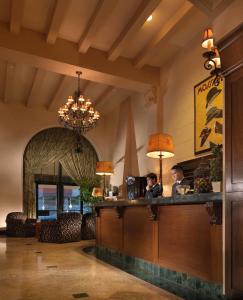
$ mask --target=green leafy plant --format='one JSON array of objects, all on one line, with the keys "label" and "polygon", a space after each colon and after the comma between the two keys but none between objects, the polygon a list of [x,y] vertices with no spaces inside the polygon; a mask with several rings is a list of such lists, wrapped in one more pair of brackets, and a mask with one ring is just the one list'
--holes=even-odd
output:
[{"label": "green leafy plant", "polygon": [[212,182],[222,181],[223,173],[223,163],[222,146],[220,145],[216,145],[211,148],[212,153],[214,156],[214,158],[210,160],[210,178]]},{"label": "green leafy plant", "polygon": [[89,203],[92,205],[96,203],[101,200],[102,200],[102,197],[93,197],[92,195],[92,191],[93,187],[101,185],[100,184],[100,179],[97,177],[91,179],[89,178],[82,178],[80,182],[80,200],[84,202]]}]

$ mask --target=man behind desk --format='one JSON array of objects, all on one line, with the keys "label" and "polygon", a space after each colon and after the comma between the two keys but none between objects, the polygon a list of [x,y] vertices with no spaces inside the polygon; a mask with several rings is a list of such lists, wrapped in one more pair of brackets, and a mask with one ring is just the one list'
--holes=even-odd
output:
[{"label": "man behind desk", "polygon": [[176,165],[171,168],[171,173],[173,180],[174,178],[174,183],[172,187],[172,196],[174,196],[178,194],[176,187],[179,185],[190,185],[190,182],[186,179],[184,177],[183,169],[180,165]]},{"label": "man behind desk", "polygon": [[161,195],[163,190],[159,184],[157,182],[157,175],[153,173],[151,173],[147,175],[147,182],[145,198],[148,199],[155,198]]}]

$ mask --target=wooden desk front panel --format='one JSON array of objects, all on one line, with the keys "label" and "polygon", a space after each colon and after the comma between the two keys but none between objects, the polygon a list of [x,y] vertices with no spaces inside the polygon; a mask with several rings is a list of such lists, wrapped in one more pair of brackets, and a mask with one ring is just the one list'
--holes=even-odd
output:
[{"label": "wooden desk front panel", "polygon": [[154,242],[153,237],[153,221],[149,217],[149,212],[147,206],[142,206],[138,207],[126,207],[123,218],[124,222],[124,252],[129,255],[135,257],[141,258],[149,261],[153,261],[153,246]]},{"label": "wooden desk front panel", "polygon": [[131,256],[141,258],[159,265],[165,268],[181,272],[213,282],[222,283],[222,225],[211,225],[209,216],[203,203],[193,205],[178,205],[158,206],[158,220],[152,220],[147,206],[143,206],[125,207],[122,215],[118,218],[117,212],[115,208],[108,208],[100,209],[100,217],[97,218],[97,244],[119,251]]},{"label": "wooden desk front panel", "polygon": [[222,282],[222,225],[210,225],[209,217],[204,205],[197,204],[195,205],[159,206],[159,242],[158,240],[159,247],[158,251],[159,255],[158,260],[160,265],[167,268],[199,277],[206,280],[216,282]]},{"label": "wooden desk front panel", "polygon": [[123,247],[123,220],[122,218],[118,218],[117,213],[115,208],[106,208],[100,210],[99,225],[99,238],[98,236],[99,244],[101,245],[115,250],[122,251]]}]

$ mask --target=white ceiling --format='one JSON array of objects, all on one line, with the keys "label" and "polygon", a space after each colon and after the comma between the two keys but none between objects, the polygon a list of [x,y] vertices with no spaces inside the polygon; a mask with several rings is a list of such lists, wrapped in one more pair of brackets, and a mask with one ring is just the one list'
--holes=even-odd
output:
[{"label": "white ceiling", "polygon": [[[174,57],[177,53],[197,35],[201,32],[208,23],[212,12],[216,10],[218,4],[229,0],[132,0],[126,1],[120,0],[75,0],[0,0],[0,23],[4,23],[11,28],[10,24],[13,21],[19,25],[19,31],[12,31],[12,34],[19,34],[20,29],[29,29],[47,36],[53,30],[57,39],[62,39],[76,43],[78,52],[80,40],[89,32],[87,52],[92,48],[104,51],[108,58],[110,52],[114,47],[124,36],[128,37],[119,51],[116,60],[119,56],[128,58],[133,64],[142,54],[146,53],[146,60],[141,66],[148,65],[159,68]],[[53,110],[65,102],[66,98],[75,90],[78,81],[73,77],[67,78],[67,76],[48,71],[43,71],[29,65],[19,63],[15,64],[0,59],[0,96],[3,102],[21,103],[28,106],[49,107]],[[109,110],[130,95],[132,91],[116,88],[112,88],[108,85],[90,81],[82,80],[82,85],[86,93],[96,102],[102,103],[101,110],[109,106]],[[152,4],[152,14],[153,18],[151,22],[144,21],[149,11],[148,2]],[[106,2],[110,7],[108,12],[101,6]],[[17,7],[17,12],[13,12],[13,6]],[[34,100],[29,96],[34,94]]]}]

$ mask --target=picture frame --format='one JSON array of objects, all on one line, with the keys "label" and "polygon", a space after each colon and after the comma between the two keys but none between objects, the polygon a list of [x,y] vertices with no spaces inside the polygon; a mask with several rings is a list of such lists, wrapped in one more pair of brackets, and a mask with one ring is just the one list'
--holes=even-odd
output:
[{"label": "picture frame", "polygon": [[224,83],[222,79],[217,87],[213,84],[214,76],[210,76],[194,86],[194,154],[197,155],[210,151],[212,146],[218,145],[222,145],[223,139],[223,111]]}]

